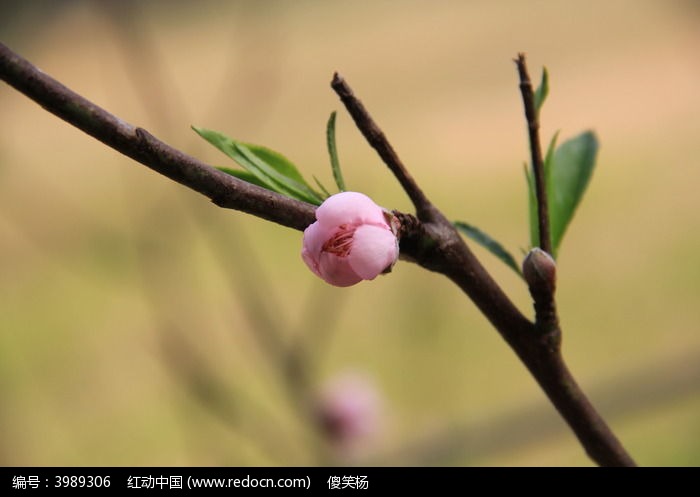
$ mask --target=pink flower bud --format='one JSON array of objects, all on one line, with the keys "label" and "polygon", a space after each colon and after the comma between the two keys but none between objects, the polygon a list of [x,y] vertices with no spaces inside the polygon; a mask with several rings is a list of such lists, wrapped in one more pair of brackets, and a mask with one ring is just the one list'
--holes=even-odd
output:
[{"label": "pink flower bud", "polygon": [[357,372],[347,372],[335,377],[324,386],[317,396],[316,401],[316,411],[323,430],[330,442],[343,452],[352,452],[374,441],[380,429],[382,405],[381,398],[372,380],[365,375]]},{"label": "pink flower bud", "polygon": [[399,252],[398,241],[395,233],[392,229],[393,215],[374,203],[369,197],[357,192],[342,192],[327,198],[316,211],[317,221],[305,229],[303,240],[302,258],[314,273],[330,284],[342,287],[354,285],[362,280],[372,280],[379,274],[390,269],[398,257]]}]

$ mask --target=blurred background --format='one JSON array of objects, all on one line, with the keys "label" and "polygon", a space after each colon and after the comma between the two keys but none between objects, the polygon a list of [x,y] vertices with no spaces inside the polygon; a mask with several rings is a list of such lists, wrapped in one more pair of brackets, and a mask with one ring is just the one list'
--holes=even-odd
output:
[{"label": "blurred background", "polygon": [[[596,172],[560,250],[558,294],[565,355],[574,374],[637,461],[645,465],[700,465],[700,63],[700,4],[695,1],[363,1],[357,2],[295,1],[52,1],[0,2],[0,39],[65,85],[132,124],[142,126],[171,145],[214,165],[232,164],[190,130],[193,123],[283,152],[306,174],[332,185],[325,144],[325,124],[331,111],[338,110],[338,148],[348,187],[368,194],[382,206],[411,212],[411,205],[389,173],[356,130],[328,84],[338,70],[365,103],[425,191],[448,216],[480,226],[518,255],[528,248],[527,203],[523,166],[529,155],[514,58],[522,50],[536,82],[544,64],[550,72],[550,94],[541,115],[543,142],[561,129],[560,141],[592,127],[602,142]],[[202,197],[103,146],[2,83],[0,97],[0,465],[308,465],[337,463],[404,465],[591,465],[581,448],[520,362],[476,309],[448,280],[401,261],[390,275],[346,289],[331,288],[311,274],[300,259],[301,234],[234,211],[218,209]],[[531,315],[528,292],[515,273],[476,246],[475,252],[525,314]]]}]

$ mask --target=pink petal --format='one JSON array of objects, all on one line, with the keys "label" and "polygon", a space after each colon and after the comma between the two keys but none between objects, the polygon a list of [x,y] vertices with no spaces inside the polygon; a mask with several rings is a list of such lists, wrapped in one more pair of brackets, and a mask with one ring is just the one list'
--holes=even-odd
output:
[{"label": "pink petal", "polygon": [[339,226],[345,224],[350,224],[357,225],[365,223],[378,224],[386,224],[382,209],[364,194],[356,192],[341,192],[330,197],[324,201],[322,205],[317,208],[316,213],[316,217],[320,223],[326,226]]},{"label": "pink petal", "polygon": [[313,256],[308,250],[304,247],[301,254],[303,260],[312,272],[314,272],[317,276],[321,277],[320,271],[318,265],[318,258]]},{"label": "pink petal", "polygon": [[347,259],[354,272],[363,279],[373,279],[394,263],[398,257],[399,252],[397,240],[393,233],[388,228],[369,225],[362,225],[357,228],[354,234],[353,246]]},{"label": "pink petal", "polygon": [[354,271],[349,263],[349,257],[340,257],[332,253],[326,252],[322,252],[319,259],[318,269],[318,273],[326,282],[339,287],[345,287],[353,285],[364,279]]},{"label": "pink petal", "polygon": [[306,228],[303,235],[303,244],[302,257],[304,252],[317,263],[324,244],[334,233],[337,228],[335,227],[322,225],[320,222],[315,222]]}]

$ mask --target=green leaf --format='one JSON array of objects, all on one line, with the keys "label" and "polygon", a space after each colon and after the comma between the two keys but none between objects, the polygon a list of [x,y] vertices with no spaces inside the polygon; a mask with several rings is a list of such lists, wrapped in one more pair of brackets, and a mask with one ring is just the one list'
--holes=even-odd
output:
[{"label": "green leaf", "polygon": [[[314,204],[319,205],[323,202],[323,197],[312,189],[303,179],[294,168],[294,170],[298,175],[293,176],[286,176],[278,171],[272,164],[265,161],[255,151],[250,149],[248,144],[236,143],[235,148],[240,154],[235,160],[242,166],[252,173],[259,177],[264,175],[271,181],[273,188],[280,193]],[[297,176],[302,180],[297,181]]]},{"label": "green leaf", "polygon": [[592,131],[586,131],[575,137],[566,141],[558,147],[549,161],[546,174],[552,244],[554,253],[556,255],[567,228],[570,223],[588,185],[595,165],[597,153],[599,146],[597,138]]},{"label": "green leaf", "polygon": [[544,67],[540,84],[537,88],[534,93],[534,102],[538,115],[541,108],[549,93],[548,74],[546,67]]},{"label": "green leaf", "polygon": [[544,165],[545,177],[548,178],[550,177],[551,165],[552,164],[560,131],[557,131],[552,138],[548,146],[547,152],[544,159]]},{"label": "green leaf", "polygon": [[249,183],[251,183],[264,188],[268,186],[261,182],[252,174],[245,170],[234,169],[226,167],[214,166],[221,171],[238,178]]},{"label": "green leaf", "polygon": [[280,174],[297,182],[302,184],[306,184],[305,180],[294,164],[281,154],[263,146],[235,141],[238,147],[242,146],[249,150],[256,157],[271,167]]},{"label": "green leaf", "polygon": [[326,198],[332,196],[329,192],[321,182],[315,177],[317,176],[312,176],[316,184]]},{"label": "green leaf", "polygon": [[334,179],[338,188],[341,192],[346,190],[345,184],[341,170],[338,157],[335,136],[335,127],[336,113],[334,110],[330,116],[327,125],[327,131],[326,135],[327,139],[327,146],[330,157],[331,166]]},{"label": "green leaf", "polygon": [[255,177],[255,181],[249,181],[271,190],[305,202],[320,205],[324,198],[318,193],[313,190],[303,178],[294,164],[281,154],[262,146],[239,142],[215,131],[193,126],[194,131],[243,167],[251,175],[247,178]]},{"label": "green leaf", "polygon": [[513,256],[497,241],[479,229],[465,222],[458,221],[453,224],[461,232],[474,241],[481,245],[488,250],[518,274],[521,275],[521,271]]}]

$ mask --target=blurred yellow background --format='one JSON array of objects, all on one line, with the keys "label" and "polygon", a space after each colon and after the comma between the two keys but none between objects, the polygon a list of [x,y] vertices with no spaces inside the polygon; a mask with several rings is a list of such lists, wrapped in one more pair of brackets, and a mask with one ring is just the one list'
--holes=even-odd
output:
[{"label": "blurred yellow background", "polygon": [[[328,84],[338,70],[363,100],[428,195],[450,218],[468,221],[486,230],[519,256],[529,243],[523,163],[529,155],[513,57],[524,50],[534,80],[546,64],[552,89],[541,115],[543,142],[559,129],[562,140],[592,127],[602,143],[593,180],[560,250],[558,295],[565,354],[572,371],[638,462],[647,465],[698,465],[700,461],[700,145],[700,5],[694,1],[392,1],[329,2],[313,0],[265,2],[4,2],[0,8],[0,39],[65,85],[130,123],[211,164],[230,165],[229,160],[194,134],[191,123],[284,152],[307,175],[332,184],[323,134],[329,113],[338,109],[338,146],[348,188],[364,192],[385,207],[410,211],[410,202],[355,128]],[[308,442],[308,418],[281,375],[275,345],[300,346],[311,389],[348,370],[372,378],[382,399],[382,429],[352,460],[360,464],[523,465],[590,465],[589,460],[522,365],[472,304],[448,280],[401,261],[390,275],[346,289],[330,288],[308,271],[300,259],[301,234],[234,211],[218,209],[206,199],[124,157],[54,117],[3,83],[0,96],[0,465],[299,465],[328,463]],[[480,248],[473,249],[524,312],[531,314],[527,289],[511,271]]]}]

